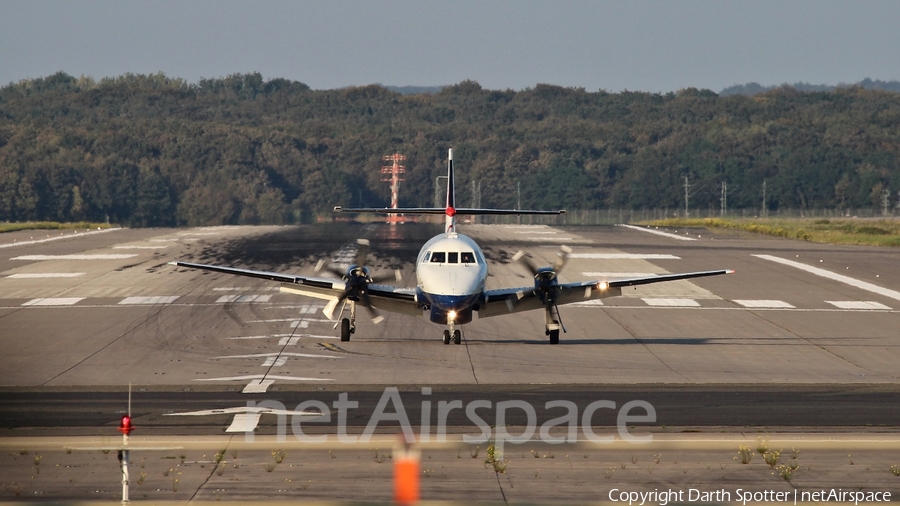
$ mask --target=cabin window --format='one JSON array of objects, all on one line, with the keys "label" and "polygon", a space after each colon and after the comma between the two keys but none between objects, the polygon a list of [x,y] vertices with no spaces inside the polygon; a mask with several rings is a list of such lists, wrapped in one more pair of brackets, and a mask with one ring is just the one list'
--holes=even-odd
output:
[{"label": "cabin window", "polygon": [[468,264],[472,263],[476,263],[475,256],[473,252],[462,252],[461,255],[461,263]]},{"label": "cabin window", "polygon": [[432,263],[443,263],[446,261],[445,258],[446,253],[444,252],[433,252],[431,256],[430,261]]},{"label": "cabin window", "polygon": [[459,256],[459,252],[449,252],[448,255],[448,263],[450,263],[454,264],[458,263]]}]

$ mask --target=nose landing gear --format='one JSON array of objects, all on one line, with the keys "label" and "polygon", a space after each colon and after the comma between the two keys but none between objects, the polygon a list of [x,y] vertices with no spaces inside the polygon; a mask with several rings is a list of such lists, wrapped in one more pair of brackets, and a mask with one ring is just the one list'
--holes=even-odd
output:
[{"label": "nose landing gear", "polygon": [[459,345],[461,344],[461,331],[455,328],[455,323],[453,318],[448,318],[449,329],[443,331],[443,341],[445,345],[450,344],[451,339],[454,344]]},{"label": "nose landing gear", "polygon": [[[349,318],[344,318],[340,320],[341,332],[341,342],[349,342],[351,334],[355,333],[356,327],[355,328],[356,312],[356,302],[351,300],[350,303],[350,313]],[[346,304],[346,300],[340,311],[340,315],[343,315]]]}]

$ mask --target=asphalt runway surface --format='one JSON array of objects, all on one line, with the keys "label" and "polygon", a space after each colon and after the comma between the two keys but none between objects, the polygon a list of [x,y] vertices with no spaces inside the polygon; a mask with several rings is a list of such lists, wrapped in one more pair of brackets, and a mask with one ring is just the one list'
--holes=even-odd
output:
[{"label": "asphalt runway surface", "polygon": [[[350,342],[340,342],[333,323],[321,316],[322,301],[278,292],[278,283],[171,267],[165,262],[181,260],[309,275],[322,257],[339,263],[353,257],[358,237],[372,241],[369,264],[374,272],[403,271],[401,286],[416,286],[412,265],[422,243],[441,230],[438,225],[333,223],[292,227],[224,227],[62,232],[24,231],[0,235],[0,435],[3,500],[116,500],[120,493],[116,456],[95,451],[63,451],[62,447],[122,441],[115,427],[127,411],[128,383],[132,383],[133,441],[154,437],[186,442],[218,436],[212,447],[165,454],[135,450],[132,458],[133,500],[284,500],[390,501],[390,455],[377,449],[290,449],[284,464],[274,464],[270,447],[228,451],[222,463],[211,459],[214,451],[255,434],[265,442],[302,402],[333,408],[331,421],[302,424],[307,434],[339,434],[337,401],[357,402],[346,413],[345,431],[358,435],[379,415],[376,434],[391,438],[400,428],[398,403],[382,403],[393,387],[414,432],[436,434],[440,424],[454,437],[479,432],[468,407],[492,430],[505,425],[515,435],[531,421],[523,405],[534,409],[536,426],[551,423],[565,413],[559,403],[569,402],[577,412],[581,431],[589,422],[596,434],[617,434],[618,416],[631,401],[644,401],[655,413],[655,420],[629,423],[630,431],[657,439],[730,437],[728,445],[706,448],[692,441],[680,451],[627,447],[625,452],[565,446],[509,446],[502,474],[484,464],[484,448],[422,450],[422,498],[473,502],[532,502],[607,501],[611,489],[796,490],[842,487],[847,490],[896,491],[893,466],[900,407],[900,254],[894,249],[820,245],[735,232],[529,225],[461,225],[482,247],[490,264],[489,288],[531,286],[531,276],[510,258],[523,249],[539,264],[550,264],[562,243],[574,248],[562,281],[735,268],[736,274],[626,289],[620,297],[560,307],[566,331],[557,347],[548,344],[540,311],[482,319],[463,327],[462,345],[443,345],[440,327],[420,318],[388,313],[379,326],[362,317]],[[801,464],[792,482],[780,479],[760,457],[746,466],[734,462],[736,446],[792,434],[813,438],[799,455],[784,453],[784,462]],[[598,401],[607,401],[586,421],[579,417]],[[828,449],[822,444],[836,440],[850,446]],[[868,446],[854,448],[854,440],[867,438]]]},{"label": "asphalt runway surface", "polygon": [[[732,232],[668,230],[666,236],[626,227],[575,227],[535,225],[462,225],[460,230],[480,242],[490,263],[489,287],[530,285],[530,275],[510,257],[522,248],[540,263],[549,263],[563,243],[575,249],[562,280],[607,279],[644,274],[730,268],[734,275],[629,288],[620,297],[560,308],[567,330],[557,347],[547,344],[539,311],[479,320],[463,327],[463,346],[441,344],[441,328],[423,319],[389,313],[379,326],[362,317],[350,343],[340,343],[332,324],[321,315],[322,301],[278,293],[278,283],[170,267],[165,262],[175,259],[311,275],[319,258],[351,258],[357,237],[371,240],[370,267],[376,272],[403,270],[403,287],[416,285],[412,264],[422,243],[440,230],[437,225],[334,223],[292,227],[226,227],[65,232],[18,232],[0,237],[0,331],[6,364],[0,373],[0,423],[16,432],[36,427],[98,430],[118,421],[125,384],[135,384],[136,423],[162,430],[226,430],[232,417],[212,415],[174,424],[161,415],[182,410],[223,409],[263,400],[281,402],[291,410],[300,400],[318,398],[330,403],[339,391],[360,396],[360,418],[390,385],[414,397],[421,387],[434,388],[434,399],[534,400],[536,406],[553,399],[570,399],[581,407],[606,397],[619,403],[642,398],[655,405],[660,426],[895,426],[900,396],[900,316],[898,252],[890,249],[820,245]],[[271,424],[262,416],[260,430]]]}]

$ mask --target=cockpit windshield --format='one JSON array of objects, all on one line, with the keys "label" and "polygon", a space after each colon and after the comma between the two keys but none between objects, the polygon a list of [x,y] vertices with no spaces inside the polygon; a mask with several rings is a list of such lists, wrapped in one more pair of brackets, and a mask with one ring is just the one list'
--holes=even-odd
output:
[{"label": "cockpit windshield", "polygon": [[479,262],[478,257],[473,251],[457,252],[428,251],[422,258],[423,263],[457,264],[461,263],[467,265],[478,264]]}]

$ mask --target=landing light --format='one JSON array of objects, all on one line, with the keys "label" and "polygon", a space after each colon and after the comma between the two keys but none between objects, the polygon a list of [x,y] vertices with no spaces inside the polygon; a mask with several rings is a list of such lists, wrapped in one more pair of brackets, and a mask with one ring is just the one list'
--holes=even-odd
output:
[{"label": "landing light", "polygon": [[456,316],[457,316],[457,312],[453,310],[452,310],[448,312],[448,319],[451,320],[455,320]]},{"label": "landing light", "polygon": [[608,287],[608,283],[604,282],[600,282],[598,285],[598,289],[601,290],[606,290]]}]

